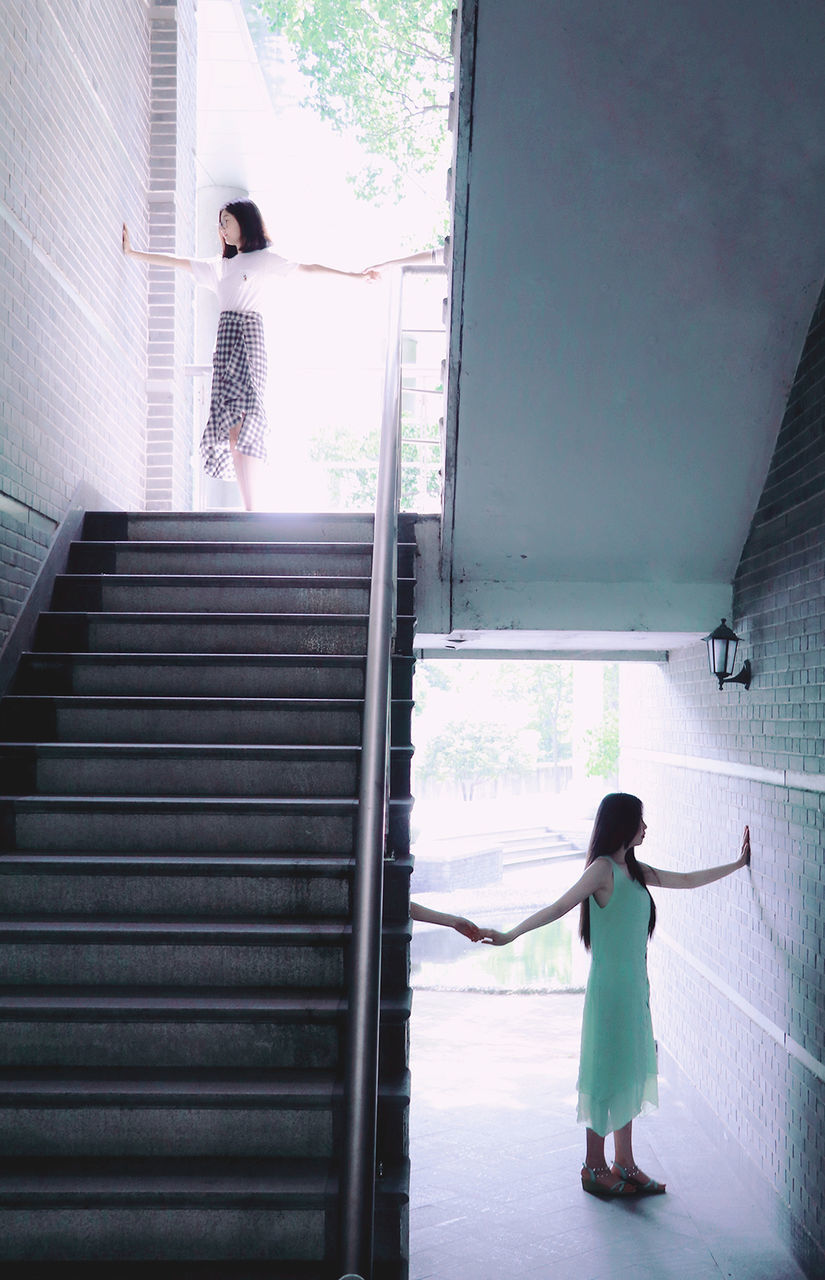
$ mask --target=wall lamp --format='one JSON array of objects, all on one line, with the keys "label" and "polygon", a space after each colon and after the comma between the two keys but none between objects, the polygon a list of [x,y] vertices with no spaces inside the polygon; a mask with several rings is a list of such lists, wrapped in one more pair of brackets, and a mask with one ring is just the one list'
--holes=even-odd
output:
[{"label": "wall lamp", "polygon": [[726,619],[722,618],[721,624],[705,638],[708,649],[708,656],[710,672],[718,680],[720,691],[726,683],[742,684],[747,691],[750,687],[752,672],[750,661],[746,659],[738,675],[733,675],[739,638],[726,624]]}]

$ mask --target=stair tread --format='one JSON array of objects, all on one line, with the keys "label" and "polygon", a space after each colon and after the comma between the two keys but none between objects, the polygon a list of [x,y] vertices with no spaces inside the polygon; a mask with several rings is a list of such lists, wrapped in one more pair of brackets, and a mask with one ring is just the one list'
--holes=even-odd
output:
[{"label": "stair tread", "polygon": [[[203,988],[112,988],[102,991],[99,986],[26,988],[0,987],[0,1017],[18,1013],[45,1014],[77,1020],[80,1014],[144,1014],[149,1021],[162,1014],[164,1021],[179,1019],[197,1020],[198,1015],[223,1021],[256,1016],[260,1018],[280,1017],[286,1020],[302,1022],[309,1016],[315,1021],[341,1018],[348,1010],[347,996],[316,989],[291,989],[287,992],[264,989],[235,988],[231,990]],[[382,1018],[407,1020],[410,1012],[412,994],[408,991],[398,996],[381,996]]]},{"label": "stair tread", "polygon": [[[199,1070],[197,1076],[183,1068],[140,1072],[123,1068],[104,1073],[92,1069],[34,1068],[2,1068],[0,1072],[0,1106],[19,1105],[116,1105],[120,1103],[158,1105],[194,1100],[202,1105],[244,1101],[254,1104],[271,1101],[283,1106],[291,1102],[324,1107],[344,1094],[342,1081],[334,1071],[316,1069],[256,1071],[223,1069]],[[379,1081],[379,1091],[384,1098],[404,1102],[409,1096],[409,1073],[405,1071],[400,1078]]]},{"label": "stair tread", "polygon": [[[224,540],[161,540],[143,541],[116,539],[84,539],[73,541],[72,547],[110,548],[160,550],[166,549],[204,551],[259,551],[264,550],[334,554],[338,551],[351,552],[358,550],[371,553],[373,548],[372,541],[285,541],[281,542],[254,540],[228,542]],[[399,549],[415,549],[415,542],[398,541]]]},{"label": "stair tread", "polygon": [[[302,758],[319,761],[327,759],[355,759],[361,754],[361,744],[308,744],[279,743],[275,744],[193,743],[96,742],[53,740],[39,741],[7,739],[0,741],[0,751],[16,751],[34,752],[47,756],[75,755],[112,757],[117,756],[162,756],[201,759],[213,757],[235,757],[245,760],[253,759]],[[410,743],[391,746],[392,752],[412,755],[414,749]]]},{"label": "stair tread", "polygon": [[93,806],[98,810],[110,810],[126,807],[137,809],[208,811],[221,808],[236,811],[266,811],[283,810],[288,812],[317,811],[342,814],[354,812],[358,806],[358,798],[342,797],[323,798],[315,797],[260,797],[254,798],[195,796],[142,796],[128,795],[120,796],[102,795],[0,795],[0,804],[11,805],[19,809],[32,809],[48,807],[81,808]]},{"label": "stair tread", "polygon": [[347,872],[354,867],[354,857],[345,854],[337,855],[324,854],[305,856],[289,854],[232,855],[218,854],[208,856],[156,853],[138,854],[42,853],[26,852],[0,853],[0,871],[28,866],[38,871],[86,868],[98,870],[103,867],[123,868],[149,873],[168,868],[182,869],[189,873],[213,873],[225,869],[229,871],[248,870],[256,874],[264,874],[268,871],[328,874],[332,872]]},{"label": "stair tread", "polygon": [[[339,1189],[335,1163],[325,1159],[297,1158],[88,1157],[24,1157],[15,1159],[0,1159],[0,1203],[10,1205],[17,1203],[78,1204],[153,1201],[171,1206],[193,1201],[228,1207],[248,1199],[292,1204],[323,1203]],[[401,1160],[398,1167],[386,1167],[376,1193],[403,1202],[407,1199],[406,1181],[408,1174],[406,1161]]]},{"label": "stair tread", "polygon": [[[353,933],[350,922],[339,919],[298,919],[243,917],[107,917],[50,914],[35,916],[0,916],[0,941],[11,942],[17,939],[79,936],[94,939],[116,941],[139,940],[154,941],[177,937],[187,941],[251,941],[266,940],[311,943],[337,942],[349,939]],[[399,922],[384,922],[382,930],[384,937],[409,937],[409,927]]]},{"label": "stair tread", "polygon": [[[253,588],[275,586],[327,589],[336,587],[364,589],[369,587],[371,579],[366,575],[220,574],[160,574],[110,573],[68,573],[57,576],[59,581],[74,583],[96,583],[140,586],[156,585],[182,587],[214,586],[223,587],[230,585]],[[398,577],[398,583],[413,583],[412,578]]]},{"label": "stair tread", "polygon": [[[106,869],[144,874],[179,872],[183,874],[211,875],[248,873],[253,876],[272,874],[288,874],[349,875],[355,866],[354,856],[346,854],[297,855],[290,853],[274,854],[270,852],[257,855],[241,854],[234,855],[220,854],[210,855],[165,853],[127,854],[115,853],[93,854],[81,852],[73,853],[40,853],[28,851],[0,854],[0,873],[31,869],[36,875],[44,871],[81,873],[85,870],[99,872]],[[412,867],[411,856],[395,858],[393,866]]]}]

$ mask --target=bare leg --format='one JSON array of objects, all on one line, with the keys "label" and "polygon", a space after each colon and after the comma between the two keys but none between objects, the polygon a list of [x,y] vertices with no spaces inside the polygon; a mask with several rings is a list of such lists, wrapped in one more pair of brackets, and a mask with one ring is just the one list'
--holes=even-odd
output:
[{"label": "bare leg", "polygon": [[632,1182],[638,1186],[647,1187],[650,1191],[655,1187],[664,1190],[665,1184],[658,1184],[636,1166],[632,1148],[632,1121],[614,1133],[614,1142],[615,1156],[614,1173],[619,1173],[618,1166],[631,1175]]},{"label": "bare leg", "polygon": [[607,1166],[605,1154],[605,1138],[588,1127],[586,1131],[586,1150],[585,1167],[582,1171],[582,1180],[585,1190],[594,1190],[593,1174],[596,1182],[603,1190],[598,1194],[612,1193],[617,1194],[634,1194],[637,1189],[628,1184],[620,1190],[616,1190],[622,1182],[621,1176]]},{"label": "bare leg", "polygon": [[263,464],[261,460],[238,451],[236,446],[243,419],[229,432],[229,445],[244,508],[247,512],[260,509],[263,475]]}]

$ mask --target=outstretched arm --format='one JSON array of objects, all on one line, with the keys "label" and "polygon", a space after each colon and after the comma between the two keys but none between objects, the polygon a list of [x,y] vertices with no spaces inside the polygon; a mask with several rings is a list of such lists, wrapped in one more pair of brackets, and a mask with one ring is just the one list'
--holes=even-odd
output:
[{"label": "outstretched arm", "polygon": [[397,266],[424,264],[431,265],[444,263],[444,252],[442,247],[437,249],[427,250],[414,254],[374,264],[365,270],[379,272],[385,269]]},{"label": "outstretched arm", "polygon": [[598,890],[612,885],[611,874],[604,859],[596,859],[585,871],[578,881],[563,895],[555,902],[533,914],[508,931],[484,930],[481,940],[497,946],[508,944],[523,934],[553,922],[566,914]]},{"label": "outstretched arm", "polygon": [[416,921],[430,923],[452,927],[464,936],[475,942],[480,940],[483,931],[476,924],[462,917],[428,908],[415,902],[411,902],[410,907],[412,919]]},{"label": "outstretched arm", "polygon": [[746,824],[743,834],[740,856],[735,862],[728,863],[684,873],[673,872],[642,864],[648,883],[667,888],[690,889],[707,885],[725,877],[750,864],[751,855],[749,829]]},{"label": "outstretched arm", "polygon": [[326,274],[340,276],[362,280],[374,280],[378,278],[378,272],[371,268],[358,272],[344,271],[316,263],[300,263],[297,268],[300,273]]},{"label": "outstretched arm", "polygon": [[182,269],[192,271],[191,260],[187,258],[180,258],[173,255],[138,251],[132,248],[127,226],[124,222],[122,229],[122,247],[125,255],[151,264]]}]

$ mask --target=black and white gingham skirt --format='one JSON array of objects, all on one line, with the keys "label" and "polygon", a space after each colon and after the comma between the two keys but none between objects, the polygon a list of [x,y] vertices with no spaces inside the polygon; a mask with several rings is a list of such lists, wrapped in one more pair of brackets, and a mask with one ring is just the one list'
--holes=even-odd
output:
[{"label": "black and white gingham skirt", "polygon": [[268,371],[262,316],[257,313],[226,311],[221,313],[213,359],[213,374],[209,417],[200,444],[200,453],[205,471],[216,478],[230,480],[236,477],[229,445],[229,432],[242,420],[236,448],[241,453],[261,459],[267,458],[266,436],[268,427],[262,400]]}]

